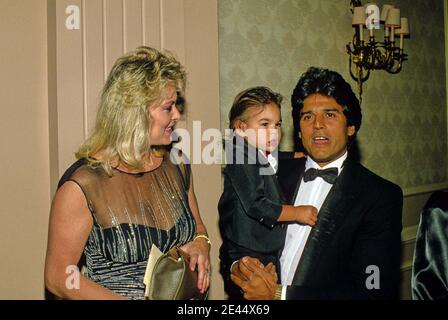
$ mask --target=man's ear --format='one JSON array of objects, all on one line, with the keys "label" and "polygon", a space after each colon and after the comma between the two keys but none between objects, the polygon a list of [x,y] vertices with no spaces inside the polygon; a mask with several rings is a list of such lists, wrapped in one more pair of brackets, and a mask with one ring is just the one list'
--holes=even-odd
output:
[{"label": "man's ear", "polygon": [[347,132],[349,137],[354,135],[356,131],[356,129],[354,125],[350,126],[348,126],[347,129],[348,129]]}]

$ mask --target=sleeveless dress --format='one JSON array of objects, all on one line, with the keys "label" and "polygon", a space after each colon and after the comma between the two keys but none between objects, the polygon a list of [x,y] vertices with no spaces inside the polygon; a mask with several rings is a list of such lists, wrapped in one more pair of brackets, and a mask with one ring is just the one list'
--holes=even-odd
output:
[{"label": "sleeveless dress", "polygon": [[92,168],[87,165],[85,159],[78,160],[64,175],[59,184],[60,186],[66,181],[72,181],[78,184],[84,193],[88,207],[93,217],[93,226],[84,249],[83,274],[93,281],[113,291],[130,299],[144,299],[145,286],[143,279],[151,245],[155,244],[162,252],[166,252],[174,246],[181,246],[193,240],[196,230],[196,225],[188,203],[188,193],[190,182],[190,166],[183,164],[178,165],[171,162],[167,154],[159,167],[151,171],[135,174],[113,169],[113,176],[109,177],[101,167]]}]

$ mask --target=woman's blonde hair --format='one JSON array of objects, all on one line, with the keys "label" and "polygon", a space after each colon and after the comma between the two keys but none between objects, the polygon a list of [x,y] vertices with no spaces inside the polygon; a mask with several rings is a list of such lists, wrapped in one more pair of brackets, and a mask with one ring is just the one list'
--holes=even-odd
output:
[{"label": "woman's blonde hair", "polygon": [[[77,159],[86,158],[90,166],[102,166],[109,176],[113,175],[111,164],[125,164],[131,168],[141,170],[143,166],[142,161],[142,156],[151,150],[149,112],[148,107],[162,98],[166,86],[175,86],[179,99],[183,100],[186,82],[186,71],[170,52],[162,53],[155,49],[148,47],[140,47],[135,50],[119,58],[114,65],[103,88],[94,129],[90,136],[83,143],[76,154]],[[95,159],[94,155],[101,153],[101,159]]]}]

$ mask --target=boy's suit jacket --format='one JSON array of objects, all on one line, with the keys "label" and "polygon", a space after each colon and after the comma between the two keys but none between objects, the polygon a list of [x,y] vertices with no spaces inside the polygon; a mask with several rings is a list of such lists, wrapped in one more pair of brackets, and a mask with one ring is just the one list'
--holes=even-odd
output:
[{"label": "boy's suit jacket", "polygon": [[273,169],[262,155],[254,148],[243,142],[230,144],[226,148],[226,156],[228,164],[224,170],[224,191],[218,203],[220,219],[219,223],[223,242],[220,252],[221,265],[225,275],[229,270],[232,263],[246,255],[258,258],[263,261],[263,257],[269,256],[270,261],[276,262],[279,250],[283,247],[286,228],[282,224],[278,224],[277,220],[282,210],[282,205],[285,201]]},{"label": "boy's suit jacket", "polygon": [[[388,299],[397,297],[400,277],[402,194],[400,187],[378,176],[353,160],[347,159],[343,169],[325,200],[318,214],[318,222],[312,229],[295,273],[292,286],[287,287],[287,299],[362,299],[371,298]],[[277,175],[288,203],[293,204],[299,189],[304,170],[306,158],[299,159],[281,159]]]}]

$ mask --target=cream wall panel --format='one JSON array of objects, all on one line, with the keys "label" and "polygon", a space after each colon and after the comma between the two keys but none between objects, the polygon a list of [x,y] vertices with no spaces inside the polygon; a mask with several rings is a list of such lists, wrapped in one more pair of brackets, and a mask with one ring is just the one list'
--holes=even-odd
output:
[{"label": "cream wall panel", "polygon": [[[188,127],[189,132],[193,133],[193,121],[201,121],[202,131],[211,128],[219,129],[220,121],[219,98],[219,78],[217,2],[208,0],[185,0],[185,59],[188,75],[187,101]],[[221,165],[211,165],[199,164],[193,166],[195,191],[199,202],[202,217],[207,227],[209,235],[213,244],[211,251],[212,275],[212,280],[210,292],[210,299],[224,299],[223,281],[219,271],[219,249],[221,241],[218,225],[217,205],[221,192]]]},{"label": "cream wall panel", "polygon": [[147,45],[151,44],[154,48],[161,49],[161,0],[143,0],[142,8],[144,8],[143,13],[143,22],[144,44]]},{"label": "cream wall panel", "polygon": [[108,0],[103,2],[104,26],[103,28],[104,32],[105,64],[103,72],[105,80],[116,59],[123,54],[124,50],[123,21],[123,4],[122,0]]},{"label": "cream wall panel", "polygon": [[[180,62],[184,64],[186,63],[185,58],[185,13],[184,0],[164,0],[160,2],[160,20],[161,48],[168,50],[174,54]],[[189,117],[189,111],[187,110],[183,115],[177,126],[179,128],[187,128],[187,124]],[[191,71],[187,67],[187,72]],[[188,45],[194,45],[193,43]],[[188,101],[189,104],[192,101]]]},{"label": "cream wall panel", "polygon": [[43,299],[43,275],[47,234],[47,225],[50,201],[49,127],[47,73],[46,0],[29,1],[25,0],[0,0],[0,28],[1,50],[0,68],[2,76],[0,78],[0,147],[2,171],[0,180],[1,222],[2,229],[0,233],[0,300],[11,299]]},{"label": "cream wall panel", "polygon": [[[163,0],[161,8],[161,45],[163,49],[167,49],[173,52],[182,63],[185,63],[185,16],[184,14],[185,10],[184,8],[185,0]],[[188,45],[194,45],[193,43]]]},{"label": "cream wall panel", "polygon": [[124,22],[124,34],[125,44],[124,51],[127,52],[133,50],[144,43],[143,34],[143,20],[142,18],[144,14],[142,10],[142,0],[123,0]]},{"label": "cream wall panel", "polygon": [[59,162],[58,139],[59,139],[58,132],[58,113],[57,106],[58,108],[57,93],[57,47],[56,43],[57,35],[56,0],[48,0],[47,4],[47,59],[48,71],[47,75],[48,89],[48,111],[49,115],[48,119],[49,139],[49,162],[50,172],[51,194],[54,194],[59,176]]},{"label": "cream wall panel", "polygon": [[83,40],[82,44],[83,50],[83,77],[84,101],[83,105],[84,111],[84,139],[88,134],[93,128],[95,121],[100,92],[104,82],[104,49],[105,38],[103,32],[104,21],[103,8],[103,0],[83,0],[83,21],[82,28]]},{"label": "cream wall panel", "polygon": [[58,130],[58,157],[59,176],[63,173],[69,164],[73,162],[74,158],[74,153],[78,148],[79,144],[83,141],[85,134],[85,121],[86,111],[84,108],[86,95],[85,94],[84,80],[83,39],[82,30],[67,30],[65,23],[68,15],[65,12],[67,7],[71,5],[75,5],[82,9],[82,0],[56,0],[56,21],[57,37],[56,41],[57,59],[57,71],[56,80],[58,84],[57,98]]}]

